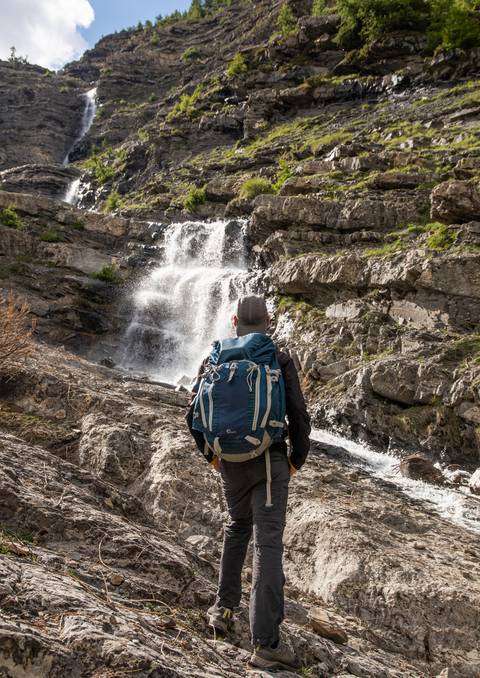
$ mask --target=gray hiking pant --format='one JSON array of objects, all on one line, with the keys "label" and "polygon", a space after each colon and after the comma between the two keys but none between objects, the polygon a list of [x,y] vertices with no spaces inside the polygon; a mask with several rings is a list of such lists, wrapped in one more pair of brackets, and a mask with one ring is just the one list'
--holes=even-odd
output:
[{"label": "gray hiking pant", "polygon": [[250,626],[253,644],[267,646],[277,643],[279,636],[279,627],[284,617],[284,578],[282,561],[283,553],[283,536],[288,495],[289,473],[286,445],[277,445],[270,450],[272,480],[271,484],[272,506],[266,508],[266,472],[265,455],[243,463],[221,462],[222,483],[230,519],[224,530],[224,539],[220,570],[217,604],[222,607],[235,608],[241,603],[241,574],[249,542],[253,532],[254,543],[252,585],[250,603]]}]

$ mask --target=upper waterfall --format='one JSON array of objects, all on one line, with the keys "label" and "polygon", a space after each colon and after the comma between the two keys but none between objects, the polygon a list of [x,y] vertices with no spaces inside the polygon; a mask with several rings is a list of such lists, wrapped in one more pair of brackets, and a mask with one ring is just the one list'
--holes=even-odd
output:
[{"label": "upper waterfall", "polygon": [[89,131],[93,123],[97,109],[97,88],[96,86],[82,95],[85,100],[85,106],[82,117],[80,130],[71,147],[65,157],[63,163],[66,166],[69,162],[70,154]]},{"label": "upper waterfall", "polygon": [[231,318],[236,300],[244,289],[246,268],[243,227],[240,222],[219,220],[214,222],[191,222],[172,224],[164,234],[164,247],[161,261],[140,283],[133,294],[134,314],[127,332],[123,363],[125,367],[146,368],[161,379],[175,382],[183,376],[194,377],[201,361],[208,353],[211,341],[231,335]]}]

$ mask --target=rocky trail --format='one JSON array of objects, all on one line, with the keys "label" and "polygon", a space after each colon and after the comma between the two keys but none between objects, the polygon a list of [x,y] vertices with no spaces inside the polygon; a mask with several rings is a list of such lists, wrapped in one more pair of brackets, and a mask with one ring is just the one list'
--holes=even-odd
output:
[{"label": "rocky trail", "polygon": [[480,275],[480,47],[430,49],[425,32],[409,27],[385,32],[362,45],[345,46],[339,39],[344,20],[330,1],[317,16],[309,0],[290,0],[291,26],[285,32],[277,21],[285,2],[235,0],[204,19],[157,23],[111,34],[57,74],[20,61],[0,62],[0,298],[27,304],[34,327],[33,352],[17,364],[0,363],[0,676],[7,678],[148,678],[175,676],[266,678],[270,674],[249,670],[248,599],[252,567],[244,571],[244,597],[232,638],[213,638],[204,618],[214,596],[225,512],[218,479],[194,447],[184,423],[188,384],[213,337],[226,333],[233,302],[244,292],[266,294],[273,319],[274,338],[295,360],[313,419],[312,451],[307,464],[292,480],[285,544],[287,611],[285,633],[303,660],[301,675],[322,678],[477,678],[480,674]]},{"label": "rocky trail", "polygon": [[[9,420],[8,408],[15,413],[13,431],[1,433],[2,555],[2,666],[16,676],[108,676],[243,675],[249,645],[245,609],[241,613],[233,645],[211,639],[203,618],[214,592],[222,515],[217,479],[194,449],[182,422],[186,396],[158,386],[128,382],[69,353],[41,346],[27,367],[2,390],[2,427]],[[469,532],[442,519],[423,505],[407,499],[398,489],[342,465],[321,452],[313,454],[307,470],[293,480],[286,541],[288,633],[313,675],[423,676],[454,662],[473,677],[479,669],[473,641],[478,628],[478,553]],[[313,633],[307,613],[318,606],[330,612],[331,618],[348,635],[348,643],[340,646]]]}]

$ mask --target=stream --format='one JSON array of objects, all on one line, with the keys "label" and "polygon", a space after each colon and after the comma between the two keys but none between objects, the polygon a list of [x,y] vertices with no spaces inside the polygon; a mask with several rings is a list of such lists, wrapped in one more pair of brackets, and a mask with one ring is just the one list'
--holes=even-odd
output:
[{"label": "stream", "polygon": [[480,535],[480,497],[473,496],[467,487],[443,487],[405,477],[400,473],[399,466],[400,460],[396,457],[376,451],[362,443],[355,442],[336,433],[321,429],[313,428],[311,435],[311,440],[329,446],[321,451],[345,466],[362,469],[372,476],[392,483],[410,498],[427,502],[442,517]]}]

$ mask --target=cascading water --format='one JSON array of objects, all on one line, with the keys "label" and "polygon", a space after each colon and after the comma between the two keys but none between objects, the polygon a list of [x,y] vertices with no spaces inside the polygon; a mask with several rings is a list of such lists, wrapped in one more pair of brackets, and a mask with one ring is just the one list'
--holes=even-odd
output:
[{"label": "cascading water", "polygon": [[188,222],[170,225],[164,236],[164,250],[162,260],[140,284],[133,294],[134,314],[126,335],[126,347],[122,363],[125,368],[146,369],[157,378],[174,383],[184,376],[194,377],[213,340],[231,335],[231,320],[234,302],[242,293],[245,288],[246,268],[244,246],[244,225],[237,221],[217,221],[213,222]]},{"label": "cascading water", "polygon": [[[64,167],[69,164],[70,155],[89,131],[93,123],[97,109],[97,87],[95,87],[82,95],[85,100],[85,107],[83,112],[80,130],[78,135],[65,157],[63,163]],[[73,205],[77,204],[80,187],[80,179],[75,179],[67,188],[63,201]]]},{"label": "cascading water", "polygon": [[333,456],[346,465],[364,469],[373,476],[393,483],[397,486],[408,496],[414,499],[426,501],[443,517],[472,531],[480,534],[480,500],[470,495],[468,489],[439,487],[428,483],[404,477],[399,473],[399,459],[390,455],[376,451],[364,444],[355,442],[333,432],[319,429],[312,429],[311,439],[330,446],[336,450]]}]

